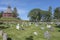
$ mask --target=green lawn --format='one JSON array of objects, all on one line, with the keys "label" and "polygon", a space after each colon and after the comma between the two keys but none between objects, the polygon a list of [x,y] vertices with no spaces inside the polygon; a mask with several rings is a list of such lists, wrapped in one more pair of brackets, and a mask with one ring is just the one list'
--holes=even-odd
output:
[{"label": "green lawn", "polygon": [[[46,28],[46,24],[41,24],[37,27],[33,24],[30,26],[25,27],[27,26],[22,27],[26,30],[17,30],[15,27],[17,26],[14,24],[10,24],[13,25],[8,28],[2,30],[7,33],[9,38],[11,38],[13,40],[29,40],[26,38],[30,38],[31,39],[30,40],[34,39],[32,40],[46,40],[44,37],[44,32],[49,29]],[[54,32],[49,31],[49,32],[51,35],[51,36],[50,40],[60,40],[60,32],[58,32],[59,28],[56,28],[54,24],[51,26],[54,26]],[[38,35],[37,36],[32,33],[36,31],[37,33],[38,31]],[[44,26],[45,28],[46,29],[42,30],[39,28],[41,27]],[[2,40],[2,37],[0,37],[0,40]],[[30,36],[31,36],[32,37],[30,37]]]}]

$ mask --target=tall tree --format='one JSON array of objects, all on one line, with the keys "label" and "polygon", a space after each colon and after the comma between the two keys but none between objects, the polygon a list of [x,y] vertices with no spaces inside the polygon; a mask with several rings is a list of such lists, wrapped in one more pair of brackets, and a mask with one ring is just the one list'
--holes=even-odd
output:
[{"label": "tall tree", "polygon": [[41,16],[42,21],[48,22],[51,21],[52,16],[51,18],[52,12],[52,7],[49,7],[48,11],[42,10],[42,18]]},{"label": "tall tree", "polygon": [[29,13],[28,16],[31,22],[32,21],[40,21],[41,17],[41,12],[39,11],[42,11],[38,8],[34,8],[36,9],[32,9]]},{"label": "tall tree", "polygon": [[17,10],[16,6],[13,11],[13,16],[16,17],[18,16]]},{"label": "tall tree", "polygon": [[52,16],[52,7],[50,5],[48,11],[48,16],[47,21],[51,21],[53,17]]},{"label": "tall tree", "polygon": [[57,7],[54,11],[54,19],[60,19],[60,7]]},{"label": "tall tree", "polygon": [[0,19],[2,17],[3,11],[1,11],[0,14]]}]

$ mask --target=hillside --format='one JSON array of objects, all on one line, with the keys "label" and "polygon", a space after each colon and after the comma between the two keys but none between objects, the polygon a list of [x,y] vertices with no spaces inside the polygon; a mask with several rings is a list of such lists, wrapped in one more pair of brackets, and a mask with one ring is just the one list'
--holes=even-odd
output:
[{"label": "hillside", "polygon": [[[51,25],[54,27],[54,31],[53,32],[49,31],[50,30],[46,28],[46,23],[42,23],[44,24],[41,24],[37,27],[33,24],[29,26],[23,26],[24,30],[17,30],[16,28],[16,24],[10,24],[10,27],[2,30],[7,33],[9,38],[11,38],[13,40],[30,40],[26,38],[30,38],[31,40],[48,40],[44,38],[44,32],[48,30],[51,35],[51,36],[50,40],[60,40],[60,32],[57,30],[60,30],[60,28],[56,28],[55,26],[57,26],[55,24]],[[33,32],[37,32],[38,34],[39,35],[34,35]],[[45,29],[43,30],[41,30],[41,27],[45,27]],[[2,37],[0,37],[0,40],[2,40]],[[21,28],[21,23],[20,26]],[[32,38],[33,39],[31,39],[31,38]]]}]

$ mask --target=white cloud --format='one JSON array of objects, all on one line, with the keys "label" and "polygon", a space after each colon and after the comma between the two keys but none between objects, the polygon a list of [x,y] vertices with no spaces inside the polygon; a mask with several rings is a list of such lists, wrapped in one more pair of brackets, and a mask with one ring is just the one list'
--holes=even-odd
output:
[{"label": "white cloud", "polygon": [[28,10],[19,9],[18,12],[19,13],[21,14],[25,14],[27,11]]},{"label": "white cloud", "polygon": [[28,10],[18,9],[18,13],[20,18],[26,20],[28,20],[27,16],[28,14]]}]

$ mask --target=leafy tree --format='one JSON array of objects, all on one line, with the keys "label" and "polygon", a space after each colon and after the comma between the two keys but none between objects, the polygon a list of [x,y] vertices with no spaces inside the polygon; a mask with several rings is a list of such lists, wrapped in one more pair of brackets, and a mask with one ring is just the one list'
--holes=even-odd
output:
[{"label": "leafy tree", "polygon": [[60,19],[60,7],[57,7],[54,11],[54,19]]},{"label": "leafy tree", "polygon": [[52,16],[51,18],[52,13],[52,9],[53,8],[49,7],[48,11],[42,10],[41,12],[42,18],[41,16],[42,21],[48,22],[51,21]]},{"label": "leafy tree", "polygon": [[33,9],[29,12],[28,16],[30,20],[31,21],[35,21],[33,22],[40,21],[41,17],[41,11],[40,13],[41,10],[37,8],[36,8],[34,9]]}]

